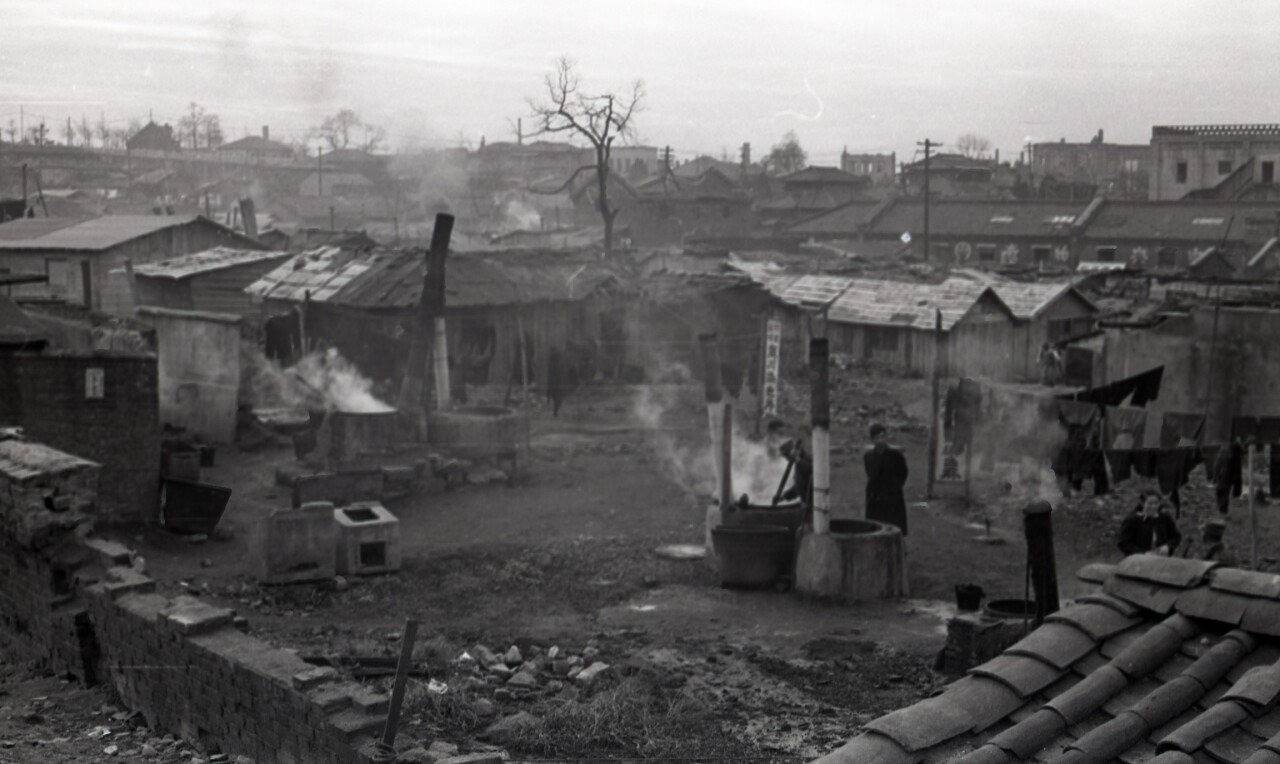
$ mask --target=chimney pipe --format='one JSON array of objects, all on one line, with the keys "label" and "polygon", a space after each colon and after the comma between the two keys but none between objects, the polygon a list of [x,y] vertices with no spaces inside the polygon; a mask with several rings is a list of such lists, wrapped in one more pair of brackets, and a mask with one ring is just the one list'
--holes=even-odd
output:
[{"label": "chimney pipe", "polygon": [[744,170],[748,169],[751,163],[751,144],[748,142],[743,142],[741,149],[741,155],[742,169]]},{"label": "chimney pipe", "polygon": [[269,126],[263,125],[261,130],[262,134],[262,138],[265,140],[270,140],[269,130]]},{"label": "chimney pipe", "polygon": [[243,228],[246,236],[256,239],[258,234],[256,223],[255,205],[252,199],[247,197],[240,200],[240,206]]}]

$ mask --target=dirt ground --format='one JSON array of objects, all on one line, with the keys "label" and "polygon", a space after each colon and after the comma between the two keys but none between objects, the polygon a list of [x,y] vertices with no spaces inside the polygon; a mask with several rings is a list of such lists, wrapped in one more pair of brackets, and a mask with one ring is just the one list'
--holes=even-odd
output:
[{"label": "dirt ground", "polygon": [[[287,448],[247,454],[224,448],[204,479],[236,489],[219,536],[197,544],[153,529],[119,538],[139,550],[164,590],[193,592],[231,606],[249,619],[252,633],[316,660],[392,655],[406,617],[421,621],[418,657],[437,683],[414,679],[402,734],[405,747],[441,740],[471,751],[499,745],[513,757],[663,757],[804,760],[838,745],[859,723],[910,702],[948,680],[930,668],[945,636],[955,583],[978,583],[990,597],[1021,597],[1024,553],[1019,514],[1011,510],[998,477],[976,479],[968,507],[961,498],[924,500],[929,394],[926,382],[837,372],[833,394],[833,502],[836,516],[859,516],[864,479],[860,456],[871,421],[884,421],[909,462],[907,560],[911,600],[855,606],[820,605],[790,593],[725,591],[707,561],[672,561],[653,553],[663,543],[701,543],[706,502],[672,475],[654,433],[633,417],[635,388],[589,388],[572,397],[556,419],[535,407],[529,464],[515,484],[470,485],[390,503],[400,522],[405,561],[399,574],[315,585],[261,587],[250,569],[255,522],[289,496],[273,483],[274,467],[293,461]],[[1101,500],[1086,494],[1065,498],[1055,514],[1059,576],[1064,598],[1079,590],[1072,573],[1087,561],[1115,561],[1114,529],[1136,500],[1136,482]],[[500,655],[515,645],[540,677],[536,686],[516,693],[495,687],[494,670],[469,660],[485,647]],[[675,389],[666,435],[688,445],[707,437],[699,389]],[[555,675],[553,654],[609,664],[611,670],[590,686]],[[1185,492],[1184,535],[1213,513],[1199,473]],[[0,760],[36,735],[0,712]],[[784,415],[801,422],[808,397],[793,388],[784,397]],[[1280,522],[1266,506],[1258,512],[1266,538],[1275,539]],[[1243,540],[1243,512],[1233,511],[1229,539]],[[88,717],[71,736],[79,740],[100,721]],[[1271,565],[1278,553],[1273,541],[1262,548]],[[984,516],[1002,544],[989,544]]]}]

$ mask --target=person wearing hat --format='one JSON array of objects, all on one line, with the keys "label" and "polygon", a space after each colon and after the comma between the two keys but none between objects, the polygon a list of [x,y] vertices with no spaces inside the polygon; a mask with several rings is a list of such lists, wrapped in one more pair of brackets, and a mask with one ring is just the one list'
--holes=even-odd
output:
[{"label": "person wearing hat", "polygon": [[864,455],[864,465],[867,475],[865,498],[866,518],[894,525],[900,528],[905,537],[908,530],[907,516],[903,489],[908,475],[907,463],[901,451],[888,444],[886,428],[877,422],[871,426],[869,433],[872,445]]}]

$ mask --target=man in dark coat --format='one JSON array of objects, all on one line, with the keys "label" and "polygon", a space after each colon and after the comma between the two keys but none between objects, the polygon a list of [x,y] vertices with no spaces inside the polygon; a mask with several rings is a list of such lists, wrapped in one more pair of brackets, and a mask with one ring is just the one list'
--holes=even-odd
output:
[{"label": "man in dark coat", "polygon": [[1164,508],[1160,495],[1149,492],[1142,495],[1140,504],[1123,522],[1120,529],[1118,544],[1120,550],[1126,555],[1142,553],[1153,553],[1168,556],[1176,551],[1181,541],[1181,535],[1174,520]]},{"label": "man in dark coat", "polygon": [[866,496],[866,518],[895,525],[907,536],[908,524],[903,490],[908,474],[907,464],[902,452],[888,444],[886,431],[883,425],[876,423],[869,429],[873,446],[864,454],[864,465],[867,473]]}]

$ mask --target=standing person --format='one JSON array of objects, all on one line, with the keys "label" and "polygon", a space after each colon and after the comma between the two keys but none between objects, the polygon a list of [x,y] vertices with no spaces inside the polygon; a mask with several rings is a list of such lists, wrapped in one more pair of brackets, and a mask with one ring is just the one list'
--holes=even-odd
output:
[{"label": "standing person", "polygon": [[1169,557],[1175,552],[1181,541],[1181,535],[1174,520],[1168,513],[1160,496],[1154,492],[1144,492],[1140,497],[1140,503],[1123,522],[1119,532],[1118,547],[1123,554],[1152,553]]},{"label": "standing person", "polygon": [[1213,481],[1215,485],[1215,495],[1218,511],[1223,515],[1228,514],[1230,507],[1230,500],[1232,495],[1241,496],[1243,484],[1241,450],[1238,440],[1233,440],[1223,445],[1219,452],[1213,466]]},{"label": "standing person", "polygon": [[1039,358],[1042,374],[1042,383],[1047,386],[1055,386],[1060,383],[1063,373],[1063,362],[1060,351],[1048,342],[1043,342]]},{"label": "standing person", "polygon": [[780,419],[774,418],[767,424],[767,447],[771,453],[776,453],[791,462],[791,485],[780,494],[779,499],[789,501],[799,499],[807,506],[812,507],[812,458],[804,442],[805,431],[796,436],[790,436],[788,425]]},{"label": "standing person", "polygon": [[877,422],[870,427],[872,446],[863,456],[867,477],[865,506],[867,519],[880,521],[898,526],[902,530],[903,536],[907,535],[908,525],[903,489],[908,475],[907,463],[901,451],[888,444],[886,428]]}]

